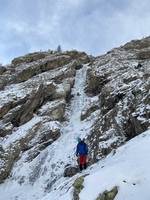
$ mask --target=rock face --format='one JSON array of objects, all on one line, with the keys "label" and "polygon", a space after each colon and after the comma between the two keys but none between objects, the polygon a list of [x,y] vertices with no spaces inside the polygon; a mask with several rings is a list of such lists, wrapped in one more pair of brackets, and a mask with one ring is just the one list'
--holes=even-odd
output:
[{"label": "rock face", "polygon": [[[92,144],[92,149],[96,148],[93,152],[94,158],[93,156],[94,163],[98,156],[96,155],[107,155],[112,149],[117,147],[119,143],[118,142],[120,139],[120,143],[124,142],[124,135],[128,140],[135,136],[148,129],[150,122],[149,118],[150,116],[150,110],[149,106],[150,98],[149,94],[150,90],[150,84],[149,47],[150,37],[147,38],[142,40],[133,41],[119,48],[114,49],[106,54],[98,57],[90,64],[90,68],[88,70],[87,77],[88,83],[86,89],[87,93],[93,95],[93,96],[98,95],[99,99],[100,114],[97,120],[94,125],[91,134],[88,139],[90,140],[90,144]],[[113,135],[118,138],[117,140],[112,143],[107,142]],[[104,140],[109,144],[103,145]],[[104,132],[105,134],[105,140],[104,137]],[[95,140],[92,139],[95,137]]]},{"label": "rock face", "polygon": [[[80,120],[88,124],[90,117],[94,119],[86,139],[91,150],[90,155],[90,164],[94,163],[128,140],[148,129],[150,122],[149,92],[150,88],[150,68],[149,64],[150,58],[150,37],[140,40],[132,41],[123,46],[114,49],[99,57],[93,57],[88,55],[84,52],[71,51],[59,53],[51,51],[45,52],[38,52],[30,54],[14,59],[10,65],[6,67],[0,66],[0,167],[0,182],[3,182],[9,175],[16,161],[21,158],[21,152],[28,152],[28,161],[33,160],[44,149],[60,137],[61,133],[61,124],[68,120],[65,114],[67,107],[75,96],[71,96],[71,91],[74,85],[77,71],[82,68],[84,64],[88,64],[86,79],[85,92],[88,97],[89,104],[82,110]],[[67,166],[65,170],[65,176],[71,176],[75,174],[77,170]],[[11,143],[6,141],[8,137],[12,137]],[[28,131],[23,127],[28,123]],[[77,96],[81,96],[78,92]],[[56,128],[54,129],[54,123]]]}]

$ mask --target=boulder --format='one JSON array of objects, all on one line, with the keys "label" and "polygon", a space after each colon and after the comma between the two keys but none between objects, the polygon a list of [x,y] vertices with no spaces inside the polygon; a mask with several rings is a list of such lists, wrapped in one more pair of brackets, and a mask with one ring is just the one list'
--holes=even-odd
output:
[{"label": "boulder", "polygon": [[103,193],[104,194],[102,194],[97,198],[95,199],[98,200],[114,200],[118,192],[118,187],[116,186],[110,191],[105,190]]},{"label": "boulder", "polygon": [[79,168],[80,167],[76,166],[75,167],[68,164],[65,168],[64,173],[64,177],[71,177],[78,173],[79,172]]}]

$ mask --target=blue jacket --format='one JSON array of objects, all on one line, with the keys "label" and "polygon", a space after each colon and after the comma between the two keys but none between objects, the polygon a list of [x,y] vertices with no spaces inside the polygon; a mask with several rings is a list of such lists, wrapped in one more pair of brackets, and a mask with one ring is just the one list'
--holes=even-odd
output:
[{"label": "blue jacket", "polygon": [[88,153],[88,148],[85,142],[84,141],[80,141],[77,146],[76,151],[76,155],[84,155]]}]

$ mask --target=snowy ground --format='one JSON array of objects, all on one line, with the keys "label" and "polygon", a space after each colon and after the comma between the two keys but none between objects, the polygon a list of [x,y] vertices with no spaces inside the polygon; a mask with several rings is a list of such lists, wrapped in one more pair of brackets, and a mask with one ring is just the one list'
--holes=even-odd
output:
[{"label": "snowy ground", "polygon": [[[98,196],[98,195],[106,190],[111,190],[114,186],[118,186],[119,190],[115,200],[150,200],[150,190],[149,192],[150,185],[150,173],[149,169],[150,163],[150,155],[149,151],[150,137],[150,131],[147,131],[139,136],[129,141],[128,143],[117,149],[116,153],[108,155],[105,159],[98,163],[92,166],[92,168],[87,169],[83,174],[90,174],[85,177],[84,184],[84,188],[80,194],[80,200],[95,200]],[[69,187],[75,178],[71,178],[69,183],[69,178],[68,181],[68,185],[63,188],[62,185],[67,184],[67,181],[65,181],[59,185],[57,187],[56,191],[51,192],[51,194],[47,194],[42,200],[54,199],[55,200],[59,199],[60,200],[72,200],[73,187]],[[81,174],[77,174],[76,178],[81,175]]]}]

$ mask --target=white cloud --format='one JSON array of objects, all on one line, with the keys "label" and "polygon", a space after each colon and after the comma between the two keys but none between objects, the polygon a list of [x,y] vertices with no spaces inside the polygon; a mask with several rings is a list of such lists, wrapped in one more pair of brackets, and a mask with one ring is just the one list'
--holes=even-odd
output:
[{"label": "white cloud", "polygon": [[[1,0],[0,13],[1,11],[0,28],[1,33],[0,38],[0,48],[1,56],[10,62],[11,59],[19,55],[16,50],[15,45],[20,43],[22,47],[21,51],[23,55],[27,53],[27,51],[34,51],[52,49],[56,49],[60,43],[64,50],[69,49],[67,50],[75,49],[87,52],[88,54],[99,55],[117,46],[123,45],[133,39],[138,39],[150,35],[150,16],[149,12],[150,8],[150,2],[147,0],[140,2],[136,0],[131,1],[127,0],[120,1],[116,0],[109,1],[99,0],[76,0],[54,0],[56,1],[48,0],[25,0]],[[11,49],[11,53],[4,50],[4,45],[6,49]],[[25,51],[23,51],[23,46],[25,46]]]}]

